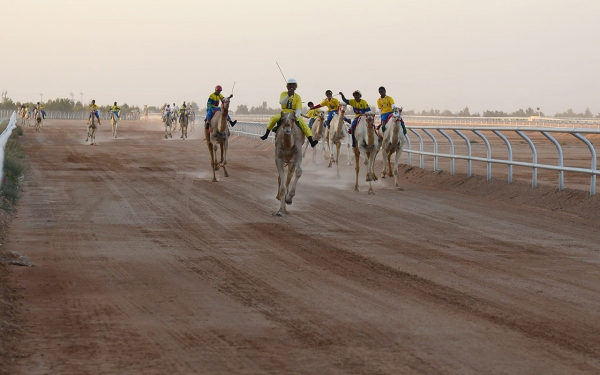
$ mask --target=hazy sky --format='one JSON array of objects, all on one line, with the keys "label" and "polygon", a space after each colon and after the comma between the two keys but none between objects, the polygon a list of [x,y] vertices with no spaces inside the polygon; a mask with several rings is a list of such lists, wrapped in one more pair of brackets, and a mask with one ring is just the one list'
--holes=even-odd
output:
[{"label": "hazy sky", "polygon": [[298,92],[305,101],[321,101],[326,88],[349,95],[358,88],[370,104],[375,104],[378,86],[384,85],[397,103],[407,109],[448,109],[454,112],[468,106],[472,112],[487,110],[512,111],[530,106],[552,115],[570,108],[581,113],[588,107],[595,113],[600,112],[600,1],[582,0],[360,0],[302,0],[298,1],[244,0],[199,1],[113,0],[96,1],[76,0],[0,0],[3,52],[0,62],[0,90],[15,100],[39,101],[42,92],[44,99],[69,97],[71,91],[79,101],[81,91],[85,103],[94,98],[99,104],[119,103],[156,105],[193,100],[203,106],[216,84],[221,84],[228,95],[236,80],[233,105],[259,106],[264,100],[273,108],[285,85],[277,66],[278,62],[287,78],[296,78],[299,83]]}]

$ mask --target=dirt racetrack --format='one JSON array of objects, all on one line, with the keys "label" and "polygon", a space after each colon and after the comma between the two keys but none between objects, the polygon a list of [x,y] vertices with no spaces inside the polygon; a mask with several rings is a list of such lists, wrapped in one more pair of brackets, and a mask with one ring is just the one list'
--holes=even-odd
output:
[{"label": "dirt racetrack", "polygon": [[78,121],[47,121],[40,134],[27,129],[22,141],[31,160],[22,199],[1,250],[29,255],[36,267],[10,267],[11,282],[22,297],[15,322],[20,328],[10,343],[11,357],[0,363],[9,374],[581,374],[600,374],[600,200],[582,189],[558,192],[554,184],[532,189],[530,180],[509,185],[502,179],[487,182],[481,176],[472,179],[401,166],[401,191],[395,190],[389,179],[375,183],[375,195],[369,197],[361,170],[361,192],[353,192],[354,168],[343,166],[341,179],[318,158],[317,166],[307,161],[288,217],[275,217],[276,171],[272,156],[273,144],[234,135],[230,143],[229,179],[219,174],[219,183],[211,182],[207,148],[198,130],[187,141],[162,139],[161,125],[124,122],[117,140],[110,139],[108,125],[101,126],[97,146],[85,145],[85,126]]}]

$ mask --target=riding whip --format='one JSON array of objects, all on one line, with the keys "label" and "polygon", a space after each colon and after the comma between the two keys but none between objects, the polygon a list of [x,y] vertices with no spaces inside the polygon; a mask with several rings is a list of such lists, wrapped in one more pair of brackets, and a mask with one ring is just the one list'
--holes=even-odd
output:
[{"label": "riding whip", "polygon": [[285,76],[282,71],[277,61],[276,62],[276,63],[283,77],[285,82],[287,83],[287,78],[286,80]]}]

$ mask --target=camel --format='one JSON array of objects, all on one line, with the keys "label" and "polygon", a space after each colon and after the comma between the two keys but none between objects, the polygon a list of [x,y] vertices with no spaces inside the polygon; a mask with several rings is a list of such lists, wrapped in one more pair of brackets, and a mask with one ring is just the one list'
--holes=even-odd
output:
[{"label": "camel", "polygon": [[167,114],[164,119],[165,127],[165,139],[172,138],[172,118],[170,114]]},{"label": "camel", "polygon": [[[314,121],[311,129],[313,133],[313,139],[318,142],[323,136],[324,124],[325,118],[325,114],[323,111],[319,111],[318,117]],[[312,161],[314,165],[316,162],[315,158],[317,153],[317,148],[313,148],[314,149]],[[303,152],[303,157],[305,157],[306,151],[310,144],[307,142]]]},{"label": "camel", "polygon": [[120,123],[120,118],[112,112],[110,112],[111,117],[110,121],[112,128],[112,134],[114,138],[117,138],[117,130],[118,126]]},{"label": "camel", "polygon": [[[209,120],[209,124],[208,128],[205,128],[205,136],[211,157],[211,166],[213,173],[213,182],[217,182],[216,176],[216,172],[223,166],[224,176],[229,177],[228,173],[226,169],[227,159],[228,140],[230,133],[227,122],[228,111],[231,99],[226,97],[221,100],[221,109],[213,112],[213,116]],[[220,146],[221,156],[221,160],[217,163],[217,154],[218,146]]]},{"label": "camel", "polygon": [[40,129],[43,125],[43,116],[41,110],[37,109],[34,111],[35,125],[35,131],[39,133]]},{"label": "camel", "polygon": [[192,111],[190,111],[188,122],[189,122],[190,132],[193,132],[195,128],[195,121],[196,115],[195,117],[195,113],[192,109]]},{"label": "camel", "polygon": [[21,121],[20,122],[20,126],[24,126],[25,124],[26,111],[25,108],[21,108],[18,113],[18,115]]},{"label": "camel", "polygon": [[181,139],[184,140],[187,138],[188,122],[189,122],[187,113],[184,110],[180,115],[179,120],[181,131]]},{"label": "camel", "polygon": [[[293,113],[283,113],[281,119],[281,124],[275,135],[275,162],[279,173],[278,180],[278,189],[277,198],[280,202],[280,208],[273,216],[283,216],[288,213],[285,206],[286,204],[291,205],[295,193],[298,180],[301,176],[302,172],[301,166],[302,160],[302,144],[304,143],[305,135],[296,123],[296,119]],[[286,178],[284,169],[287,162],[288,169]],[[295,176],[291,189],[290,188],[291,178]]]},{"label": "camel", "polygon": [[[343,102],[339,108],[338,112],[333,117],[331,121],[327,132],[328,136],[327,140],[327,144],[330,151],[330,155],[328,168],[331,168],[334,161],[336,165],[337,176],[340,177],[339,168],[339,157],[342,141],[347,139],[347,129],[344,123],[344,118],[347,105]],[[350,153],[348,147],[348,164],[351,165]]]},{"label": "camel", "polygon": [[86,141],[87,143],[89,139],[90,141],[90,145],[95,145],[95,134],[97,127],[95,112],[91,109],[90,114],[91,116],[88,123],[87,132],[87,136]]},{"label": "camel", "polygon": [[[382,151],[383,163],[382,178],[385,178],[387,173],[389,177],[394,177],[395,187],[398,188],[398,165],[399,159],[402,153],[405,141],[405,137],[402,130],[402,116],[401,118],[402,108],[396,107],[387,124],[382,124],[382,132],[384,127],[383,138],[381,147]],[[392,168],[391,161],[391,157],[394,152],[395,154],[394,168]]]},{"label": "camel", "polygon": [[375,117],[375,113],[370,111],[359,117],[358,122],[354,130],[354,134],[356,141],[356,145],[353,149],[355,157],[355,168],[356,174],[355,191],[359,191],[358,178],[360,167],[360,156],[362,155],[367,161],[367,170],[366,179],[369,183],[369,187],[368,194],[371,195],[375,193],[372,187],[372,181],[376,180],[374,169],[375,159],[380,147],[380,143],[379,139],[375,134],[375,126],[374,121]]}]

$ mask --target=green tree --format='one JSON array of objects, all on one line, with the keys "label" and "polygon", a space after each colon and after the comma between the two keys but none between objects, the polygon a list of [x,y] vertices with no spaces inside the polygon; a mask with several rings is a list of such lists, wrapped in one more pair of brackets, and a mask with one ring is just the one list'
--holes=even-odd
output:
[{"label": "green tree", "polygon": [[248,114],[249,112],[248,107],[246,105],[242,104],[239,104],[235,112],[235,114]]}]

